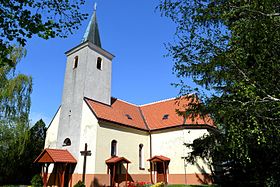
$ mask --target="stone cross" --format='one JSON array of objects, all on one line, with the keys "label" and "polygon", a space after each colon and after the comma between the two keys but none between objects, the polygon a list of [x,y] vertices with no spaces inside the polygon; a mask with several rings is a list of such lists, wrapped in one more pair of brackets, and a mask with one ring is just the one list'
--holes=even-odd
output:
[{"label": "stone cross", "polygon": [[91,151],[89,150],[87,150],[87,143],[85,143],[85,147],[84,151],[80,151],[81,155],[84,156],[83,170],[82,181],[84,184],[85,180],[86,166],[86,160],[87,156],[91,156]]}]

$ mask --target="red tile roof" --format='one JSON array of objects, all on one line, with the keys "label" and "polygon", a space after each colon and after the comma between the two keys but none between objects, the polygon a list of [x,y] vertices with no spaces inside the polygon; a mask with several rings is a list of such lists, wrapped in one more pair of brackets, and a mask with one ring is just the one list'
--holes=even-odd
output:
[{"label": "red tile roof", "polygon": [[[177,112],[178,111],[183,112],[187,109],[187,105],[193,100],[186,97],[182,97],[178,99],[175,98],[158,102],[140,106],[146,121],[151,131],[152,130],[159,129],[163,128],[176,126],[185,124],[186,125],[208,125],[213,126],[213,122],[208,116],[204,117],[204,119],[199,116],[193,117],[195,118],[190,117],[190,116],[185,119],[183,116],[179,116]],[[168,115],[166,120],[165,118],[164,120],[164,115]]]},{"label": "red tile roof", "polygon": [[106,160],[105,163],[108,164],[114,164],[119,162],[130,163],[132,163],[130,161],[123,157],[113,156],[115,157],[112,157]]},{"label": "red tile roof", "polygon": [[44,149],[39,156],[35,159],[34,164],[35,162],[42,163],[77,163],[77,161],[68,150],[56,149]]},{"label": "red tile roof", "polygon": [[[137,106],[118,99],[112,98],[111,104],[110,106],[87,98],[84,99],[88,105],[94,113],[98,119],[103,120],[144,130],[155,130],[173,127],[177,126],[186,125],[198,126],[205,125],[215,127],[213,120],[209,116],[205,116],[202,119],[200,116],[190,117],[185,118],[178,115],[177,111],[185,111],[187,106],[192,100],[185,97],[182,97],[178,99],[174,98],[153,103],[140,106]],[[131,117],[131,119],[128,118]]]},{"label": "red tile roof", "polygon": [[[114,122],[132,127],[134,127],[140,129],[147,129],[139,108],[138,106],[116,99],[112,98],[111,102],[111,106],[92,100],[85,98],[85,100],[97,117],[99,119]],[[129,118],[125,115],[129,115],[132,119],[127,119]]]},{"label": "red tile roof", "polygon": [[154,156],[146,161],[155,162],[169,162],[170,160],[170,158],[163,156],[162,155],[158,156],[156,156],[158,155]]}]

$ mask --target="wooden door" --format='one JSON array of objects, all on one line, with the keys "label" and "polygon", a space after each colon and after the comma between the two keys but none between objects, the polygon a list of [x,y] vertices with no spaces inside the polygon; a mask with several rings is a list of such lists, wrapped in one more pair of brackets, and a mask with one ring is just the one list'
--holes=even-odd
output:
[{"label": "wooden door", "polygon": [[165,176],[164,178],[164,172],[165,174],[163,164],[165,163],[161,162],[157,162],[156,164],[157,178],[157,182],[165,182],[164,180]]}]

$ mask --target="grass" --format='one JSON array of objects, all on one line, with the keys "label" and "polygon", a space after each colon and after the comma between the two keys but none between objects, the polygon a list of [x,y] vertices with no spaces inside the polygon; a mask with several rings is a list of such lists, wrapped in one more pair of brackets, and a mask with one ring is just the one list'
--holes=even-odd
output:
[{"label": "grass", "polygon": [[171,184],[167,186],[170,187],[217,187],[217,185],[212,184],[214,185],[192,185],[178,184]]}]

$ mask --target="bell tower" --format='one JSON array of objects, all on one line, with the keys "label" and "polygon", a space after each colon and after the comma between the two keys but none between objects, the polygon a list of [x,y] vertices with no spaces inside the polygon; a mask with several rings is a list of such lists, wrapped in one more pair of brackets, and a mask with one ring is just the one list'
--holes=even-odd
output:
[{"label": "bell tower", "polygon": [[82,116],[82,108],[85,97],[98,101],[107,105],[111,105],[111,85],[112,63],[113,55],[105,50],[101,46],[101,41],[98,26],[96,12],[96,5],[94,11],[87,28],[81,43],[75,47],[66,52],[67,60],[64,82],[61,109],[59,120],[59,124],[57,142],[57,148],[62,148],[62,145],[65,138],[70,138],[72,144],[69,148],[72,153],[80,153],[76,150],[79,148],[81,120]]},{"label": "bell tower", "polygon": [[85,33],[81,44],[66,52],[67,59],[67,63],[65,75],[63,95],[62,104],[66,104],[70,100],[74,101],[76,99],[80,100],[85,97],[110,105],[111,95],[111,79],[112,63],[113,55],[108,52],[101,47],[101,43],[98,26],[96,13],[96,9],[95,9],[92,16]]}]

